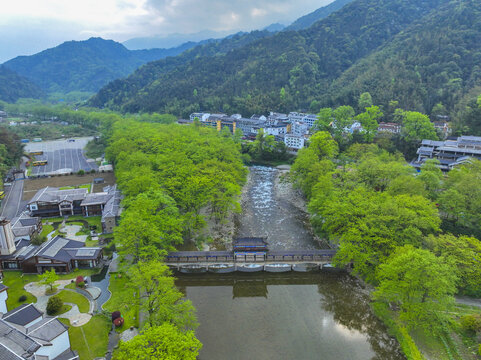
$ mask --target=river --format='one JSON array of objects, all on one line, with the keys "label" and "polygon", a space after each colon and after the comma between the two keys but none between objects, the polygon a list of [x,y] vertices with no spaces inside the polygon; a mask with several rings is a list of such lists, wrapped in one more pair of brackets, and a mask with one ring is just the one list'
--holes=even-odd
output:
[{"label": "river", "polygon": [[[293,273],[278,274],[261,273],[218,275],[209,274],[197,275],[178,275],[177,285],[193,303],[196,308],[200,325],[195,333],[203,345],[199,358],[203,360],[244,360],[297,359],[350,360],[381,359],[393,360],[404,359],[400,352],[397,342],[388,335],[384,326],[373,315],[369,306],[369,295],[360,282],[345,272]],[[288,196],[285,186],[278,186],[278,170],[265,167],[251,167],[249,180],[244,193],[242,214],[238,219],[237,236],[268,236],[270,249],[317,248],[321,247],[306,223],[307,217],[295,197]]]}]

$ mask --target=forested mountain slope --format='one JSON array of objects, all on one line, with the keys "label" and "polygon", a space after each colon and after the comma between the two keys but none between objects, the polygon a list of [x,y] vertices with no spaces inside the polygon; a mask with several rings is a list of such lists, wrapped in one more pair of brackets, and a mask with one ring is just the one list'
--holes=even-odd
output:
[{"label": "forested mountain slope", "polygon": [[106,40],[99,38],[91,38],[85,41],[69,41],[55,47],[30,56],[20,56],[6,62],[3,65],[37,84],[46,91],[51,92],[90,91],[95,92],[110,81],[118,78],[127,76],[143,64],[169,56],[175,56],[197,44],[195,43],[187,43],[175,48],[170,49],[128,50],[121,44],[111,40]]},{"label": "forested mountain slope", "polygon": [[[362,92],[369,91],[376,103],[386,104],[391,100],[399,101],[400,107],[429,113],[436,104],[441,103],[449,110],[453,110],[462,98],[469,95],[471,90],[481,86],[481,2],[474,0],[457,0],[441,6],[439,10],[427,16],[400,34],[390,43],[353,66],[331,85],[323,101],[334,104],[355,103]],[[479,87],[473,96],[481,93]]]},{"label": "forested mountain slope", "polygon": [[448,0],[356,0],[305,30],[299,32],[287,31],[252,42],[221,55],[209,56],[205,53],[184,63],[175,58],[169,59],[170,69],[165,60],[146,65],[125,80],[116,81],[103,88],[90,103],[95,106],[107,106],[129,112],[144,111],[172,112],[181,115],[200,109],[245,113],[264,113],[272,109],[284,111],[312,107],[315,112],[320,100],[326,101],[324,95],[331,83],[357,62],[393,40],[396,35],[446,2]]},{"label": "forested mountain slope", "polygon": [[5,66],[0,65],[0,100],[7,102],[16,102],[20,98],[39,98],[44,95],[41,89],[36,85],[30,81],[5,67]]},{"label": "forested mountain slope", "polygon": [[[189,64],[197,59],[221,57],[237,48],[241,48],[260,39],[274,35],[268,31],[254,31],[249,33],[241,33],[195,47],[175,57],[169,57],[158,61],[152,62],[136,70],[135,73],[125,79],[117,79],[104,87],[91,99],[90,105],[100,107],[107,106],[117,109],[121,109],[125,103],[138,94],[142,89],[150,84],[159,77],[170,72],[178,73],[184,65]],[[209,76],[209,74],[204,75]]]},{"label": "forested mountain slope", "polygon": [[340,9],[345,5],[353,1],[354,0],[335,0],[335,1],[308,14],[301,17],[292,23],[292,24],[285,28],[285,30],[294,30],[296,31],[309,28],[311,26],[316,22],[328,16],[332,13]]}]

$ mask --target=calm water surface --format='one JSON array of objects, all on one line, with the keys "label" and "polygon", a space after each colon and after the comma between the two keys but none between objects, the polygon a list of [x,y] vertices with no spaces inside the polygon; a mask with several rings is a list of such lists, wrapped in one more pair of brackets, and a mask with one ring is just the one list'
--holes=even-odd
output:
[{"label": "calm water surface", "polygon": [[[281,274],[257,273],[253,274],[203,275],[178,275],[177,285],[193,303],[197,310],[200,325],[196,332],[203,345],[199,358],[205,360],[250,359],[254,360],[283,359],[321,359],[325,360],[404,359],[395,340],[391,339],[383,325],[374,317],[369,307],[369,296],[358,281],[344,273],[314,273],[306,274],[293,272]],[[263,167],[251,167],[252,180],[247,190],[248,200],[244,207],[238,230],[239,235],[245,236],[268,235],[271,248],[318,248],[305,222],[307,217],[286,201],[279,201],[273,185],[277,170]]]}]

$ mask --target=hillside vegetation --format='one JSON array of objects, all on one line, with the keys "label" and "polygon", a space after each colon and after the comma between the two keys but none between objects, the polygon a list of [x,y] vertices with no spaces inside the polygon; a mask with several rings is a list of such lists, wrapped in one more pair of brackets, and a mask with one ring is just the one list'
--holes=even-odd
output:
[{"label": "hillside vegetation", "polygon": [[[420,2],[413,0],[355,0],[304,31],[285,31],[245,44],[229,51],[211,54],[203,53],[189,59],[182,55],[183,62],[176,58],[148,64],[125,80],[116,81],[101,90],[90,104],[97,106],[108,106],[128,112],[145,111],[164,111],[184,115],[197,109],[222,110],[226,112],[263,113],[273,109],[284,111],[295,109],[309,108],[313,111],[318,111],[321,105],[331,105],[333,100],[327,94],[332,83],[358,62],[391,43],[398,37],[406,36],[415,37],[425,30],[426,16],[436,17],[445,4],[453,10],[460,6],[470,4],[469,0],[460,1],[430,0]],[[448,29],[456,26],[455,20],[461,20],[454,15],[443,25]],[[369,87],[377,91],[377,85],[374,81]],[[394,94],[402,98],[406,97],[402,94]],[[446,30],[447,37],[452,35]],[[375,104],[380,102],[373,98]]]},{"label": "hillside vegetation", "polygon": [[47,92],[55,92],[66,93],[74,91],[85,91],[95,92],[112,80],[127,76],[143,64],[169,56],[176,56],[195,44],[190,43],[171,49],[129,50],[121,44],[110,40],[98,38],[91,38],[85,41],[69,41],[55,47],[30,56],[20,56],[6,62],[4,66],[29,79]]},{"label": "hillside vegetation", "polygon": [[0,100],[8,102],[16,102],[20,98],[38,98],[43,96],[42,90],[36,85],[27,79],[10,70],[4,66],[0,65]]}]

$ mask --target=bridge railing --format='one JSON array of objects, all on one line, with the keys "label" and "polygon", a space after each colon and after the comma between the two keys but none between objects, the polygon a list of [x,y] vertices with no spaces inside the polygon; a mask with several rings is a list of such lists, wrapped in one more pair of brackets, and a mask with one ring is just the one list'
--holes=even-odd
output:
[{"label": "bridge railing", "polygon": [[166,263],[188,263],[235,262],[272,262],[295,261],[331,261],[336,252],[335,250],[284,250],[280,251],[270,251],[266,253],[236,253],[236,254],[226,251],[211,251],[203,252],[197,251],[175,252],[169,253],[166,259]]}]

